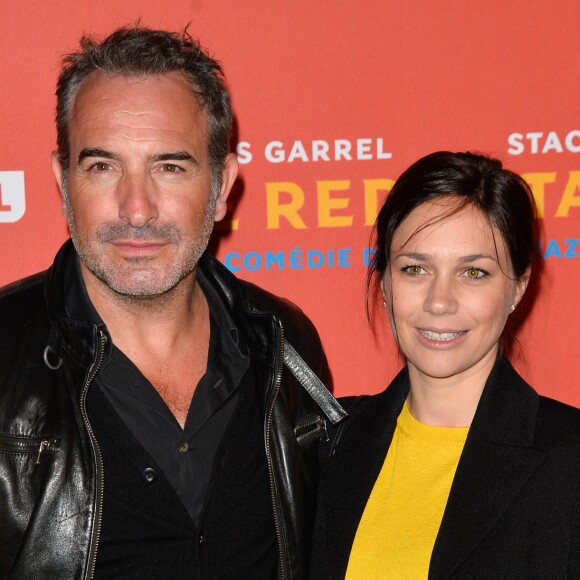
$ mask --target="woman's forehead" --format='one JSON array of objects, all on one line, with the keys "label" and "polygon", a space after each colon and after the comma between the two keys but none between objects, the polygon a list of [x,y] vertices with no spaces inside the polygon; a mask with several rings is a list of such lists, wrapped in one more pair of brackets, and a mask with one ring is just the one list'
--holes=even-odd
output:
[{"label": "woman's forehead", "polygon": [[459,199],[450,196],[423,203],[412,211],[399,226],[395,232],[390,251],[398,253],[405,249],[420,247],[422,252],[463,252],[476,254],[493,251],[493,255],[505,253],[505,245],[501,234],[496,227],[491,224],[487,217],[482,211],[471,204],[463,205]]}]

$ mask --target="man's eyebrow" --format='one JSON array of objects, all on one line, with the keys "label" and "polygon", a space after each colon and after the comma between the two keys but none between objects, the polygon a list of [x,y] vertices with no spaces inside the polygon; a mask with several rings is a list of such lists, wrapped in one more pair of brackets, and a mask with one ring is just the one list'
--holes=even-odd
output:
[{"label": "man's eyebrow", "polygon": [[[171,152],[163,153],[152,156],[151,160],[155,162],[164,161],[188,161],[196,165],[198,164],[197,160],[189,153],[185,151],[177,151],[175,152]],[[79,154],[78,159],[78,163],[81,163],[85,158],[97,157],[114,160],[118,160],[119,156],[117,154],[98,148],[84,148]]]},{"label": "man's eyebrow", "polygon": [[192,155],[185,151],[178,151],[176,152],[171,152],[163,153],[152,156],[152,161],[188,161],[198,166],[198,162]]},{"label": "man's eyebrow", "polygon": [[118,156],[115,154],[105,150],[98,148],[85,148],[79,153],[78,160],[79,165],[85,158],[95,157],[99,157],[107,159],[117,160]]}]

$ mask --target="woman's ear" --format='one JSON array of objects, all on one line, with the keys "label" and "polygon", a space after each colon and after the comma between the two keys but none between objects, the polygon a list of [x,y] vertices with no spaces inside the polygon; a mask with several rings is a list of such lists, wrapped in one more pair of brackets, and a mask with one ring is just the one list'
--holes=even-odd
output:
[{"label": "woman's ear", "polygon": [[513,305],[516,306],[520,302],[524,295],[531,277],[531,266],[526,269],[526,270],[522,276],[516,281],[515,296],[514,295]]},{"label": "woman's ear", "polygon": [[390,302],[390,285],[387,279],[386,273],[382,278],[380,284],[381,292],[383,300],[383,304],[384,308],[388,309]]},{"label": "woman's ear", "polygon": [[384,306],[386,307],[386,298],[385,285],[384,276],[380,283],[381,292]]}]

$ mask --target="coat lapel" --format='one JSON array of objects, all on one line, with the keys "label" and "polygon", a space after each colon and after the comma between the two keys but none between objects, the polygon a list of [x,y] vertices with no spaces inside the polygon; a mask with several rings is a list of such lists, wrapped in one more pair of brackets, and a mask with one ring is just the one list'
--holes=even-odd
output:
[{"label": "coat lapel", "polygon": [[543,460],[543,453],[533,448],[535,424],[539,399],[535,391],[524,382],[505,359],[499,359],[487,382],[475,416],[458,466],[431,559],[429,578],[433,580],[448,578],[477,547],[494,526],[528,479]]},{"label": "coat lapel", "polygon": [[324,549],[335,568],[332,578],[344,577],[355,535],[366,504],[382,466],[394,432],[396,421],[408,392],[409,385],[407,372],[403,369],[385,392],[375,396],[362,398],[353,410],[353,415],[346,420],[345,430],[332,455],[324,463],[319,490],[319,519],[322,519],[327,543]]}]

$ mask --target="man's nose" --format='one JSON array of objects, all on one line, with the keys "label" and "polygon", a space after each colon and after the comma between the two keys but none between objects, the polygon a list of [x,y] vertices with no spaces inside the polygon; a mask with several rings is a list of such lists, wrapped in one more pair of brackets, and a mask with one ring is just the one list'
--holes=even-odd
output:
[{"label": "man's nose", "polygon": [[118,185],[119,212],[118,215],[121,220],[135,227],[140,228],[155,220],[159,217],[156,196],[155,186],[150,176],[137,174],[126,174],[120,181]]}]

